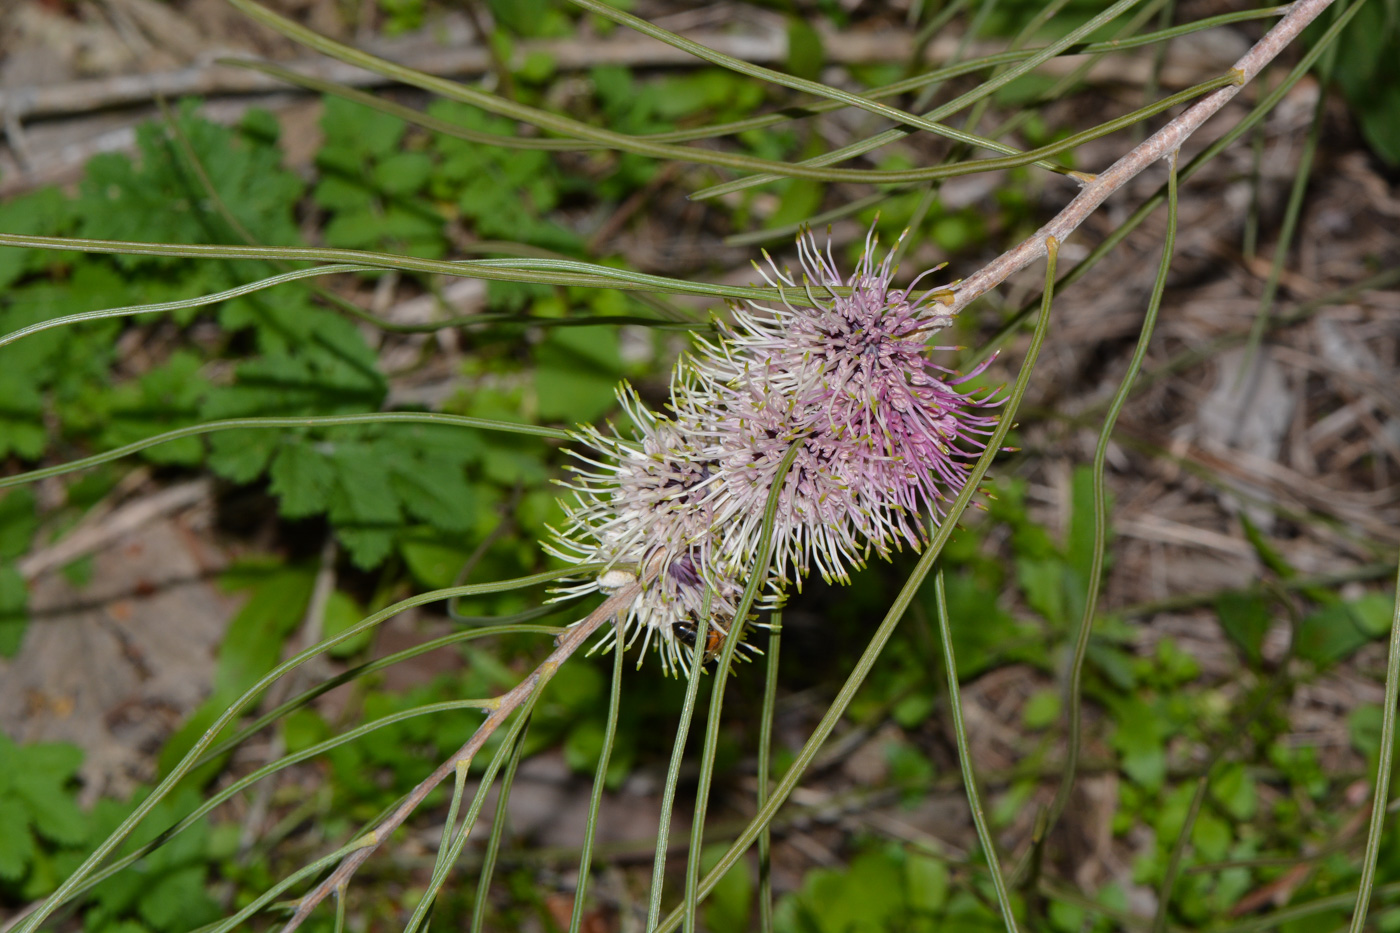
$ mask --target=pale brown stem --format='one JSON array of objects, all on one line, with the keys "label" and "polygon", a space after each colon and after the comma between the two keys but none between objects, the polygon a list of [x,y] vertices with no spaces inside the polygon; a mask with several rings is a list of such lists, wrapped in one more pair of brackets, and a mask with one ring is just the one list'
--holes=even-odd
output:
[{"label": "pale brown stem", "polygon": [[1178,150],[1188,137],[1231,99],[1331,4],[1332,0],[1297,0],[1285,15],[1234,66],[1239,75],[1237,83],[1218,89],[1197,102],[1085,185],[1078,195],[1057,215],[1034,234],[955,286],[949,313],[957,312],[1016,272],[1045,256],[1047,242],[1051,237],[1062,242],[1113,193],[1150,165]]},{"label": "pale brown stem", "polygon": [[296,911],[282,928],[282,933],[291,933],[303,923],[314,909],[332,893],[343,890],[358,867],[364,863],[391,833],[401,825],[437,785],[464,763],[469,762],[494,732],[538,689],[552,677],[559,667],[595,632],[606,622],[629,605],[642,591],[643,583],[634,581],[609,598],[585,619],[568,629],[558,640],[554,651],[517,685],[497,699],[486,719],[466,743],[417,786],[397,809],[360,840],[362,846],[345,857],[332,873],[299,901]]}]

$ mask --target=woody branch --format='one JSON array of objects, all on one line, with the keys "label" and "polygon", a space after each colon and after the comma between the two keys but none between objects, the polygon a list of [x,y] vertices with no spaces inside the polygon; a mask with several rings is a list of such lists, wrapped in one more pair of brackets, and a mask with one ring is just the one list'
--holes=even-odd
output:
[{"label": "woody branch", "polygon": [[1061,243],[1112,194],[1150,165],[1176,152],[1190,135],[1227,103],[1331,4],[1334,0],[1297,0],[1284,16],[1233,66],[1238,75],[1237,83],[1219,89],[1198,101],[1085,185],[1077,196],[1051,220],[1029,237],[957,285],[948,312],[957,312],[1013,274],[1045,256],[1047,241],[1052,238]]},{"label": "woody branch", "polygon": [[295,912],[282,928],[282,933],[291,933],[301,925],[319,904],[332,893],[344,887],[355,872],[378,848],[418,807],[433,789],[461,766],[470,761],[490,737],[534,692],[542,687],[565,661],[600,627],[626,608],[642,591],[643,583],[634,581],[601,604],[593,613],[561,635],[553,652],[516,686],[498,698],[491,712],[466,743],[417,786],[396,810],[362,838],[363,845],[346,856],[335,870],[299,901]]}]

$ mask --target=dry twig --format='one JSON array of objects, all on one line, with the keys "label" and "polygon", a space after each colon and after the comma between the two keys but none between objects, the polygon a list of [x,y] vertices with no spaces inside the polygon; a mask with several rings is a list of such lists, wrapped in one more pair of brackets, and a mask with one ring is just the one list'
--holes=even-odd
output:
[{"label": "dry twig", "polygon": [[1219,89],[1198,101],[1085,185],[1081,191],[1059,214],[1020,244],[1008,251],[956,286],[948,311],[955,313],[1015,273],[1046,256],[1046,245],[1050,238],[1062,243],[1111,195],[1152,164],[1173,154],[1210,117],[1219,111],[1250,81],[1331,4],[1332,0],[1297,0],[1281,20],[1235,63],[1236,83]]},{"label": "dry twig", "polygon": [[297,909],[282,929],[282,933],[290,933],[298,928],[316,907],[332,893],[343,888],[356,871],[373,853],[418,807],[434,788],[460,767],[466,767],[492,734],[533,694],[547,683],[562,664],[601,626],[626,608],[643,590],[644,583],[635,580],[604,602],[591,614],[559,637],[555,650],[515,687],[495,700],[489,715],[467,742],[415,788],[398,808],[359,840],[360,846],[344,858],[334,871],[298,902]]}]

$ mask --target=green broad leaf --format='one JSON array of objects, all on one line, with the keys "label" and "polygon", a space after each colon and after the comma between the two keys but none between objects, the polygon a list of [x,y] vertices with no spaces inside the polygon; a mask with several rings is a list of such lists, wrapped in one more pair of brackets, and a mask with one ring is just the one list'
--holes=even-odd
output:
[{"label": "green broad leaf", "polygon": [[1058,559],[1043,560],[1017,559],[1016,564],[1017,581],[1028,604],[1048,621],[1058,626],[1066,624],[1068,618],[1065,585],[1066,564]]},{"label": "green broad leaf", "polygon": [[[13,234],[51,236],[61,235],[67,231],[74,219],[71,203],[58,187],[46,187],[32,193],[0,203],[0,230]],[[52,262],[59,261],[59,254],[55,251],[7,247],[0,250],[0,291],[7,290],[28,273],[40,271]]]},{"label": "green broad leaf", "polygon": [[90,554],[64,565],[60,570],[66,580],[73,586],[77,588],[82,588],[90,585],[95,572],[95,556]]},{"label": "green broad leaf", "polygon": [[473,549],[464,545],[460,536],[442,535],[431,527],[419,526],[408,530],[399,538],[399,551],[413,576],[424,586],[435,589],[445,588],[453,585]]},{"label": "green broad leaf", "polygon": [[89,924],[86,928],[105,933],[151,933],[150,927],[136,920],[119,920],[108,923],[96,924]]},{"label": "green broad leaf", "polygon": [[1143,787],[1154,790],[1162,786],[1166,773],[1164,723],[1159,713],[1138,698],[1131,697],[1112,703],[1112,710],[1116,728],[1110,741],[1112,745],[1120,754],[1120,764],[1124,773]]},{"label": "green broad leaf", "polygon": [[477,512],[475,490],[467,480],[466,467],[480,456],[480,449],[468,438],[453,432],[430,429],[425,431],[410,429],[386,434],[374,444],[373,450],[389,476],[390,484],[407,513],[438,528],[453,532],[466,532],[475,525]]},{"label": "green broad leaf", "polygon": [[42,846],[38,846],[28,871],[17,891],[18,896],[27,901],[39,900],[51,894],[63,879],[69,876],[78,863],[78,850],[60,850],[51,853]]},{"label": "green broad leaf", "polygon": [[320,123],[329,148],[350,152],[366,158],[385,158],[397,152],[408,124],[396,117],[334,95],[326,95],[323,99],[323,112]]},{"label": "green broad leaf", "polygon": [[615,329],[602,327],[553,328],[547,338],[535,347],[536,372],[535,379],[539,414],[542,419],[581,423],[593,421],[614,407],[616,385],[624,372]]},{"label": "green broad leaf", "polygon": [[1206,861],[1220,861],[1228,855],[1233,836],[1229,823],[1213,813],[1203,809],[1199,814],[1192,829],[1191,842],[1200,856]]},{"label": "green broad leaf", "polygon": [[664,119],[673,119],[690,115],[702,110],[711,112],[718,121],[748,113],[763,100],[763,89],[758,83],[724,69],[705,68],[688,75],[671,77],[659,82],[654,104],[657,114]]},{"label": "green broad leaf", "polygon": [[[104,414],[100,441],[107,448],[119,447],[161,433],[197,423],[201,400],[209,389],[200,373],[203,363],[196,355],[179,349],[162,365],[150,370],[135,381],[99,391],[100,403],[95,397],[93,409],[101,408]],[[204,445],[199,437],[187,437],[146,449],[140,456],[157,465],[195,466],[203,461]]]},{"label": "green broad leaf", "polygon": [[[243,310],[257,311],[257,307],[226,303],[222,317],[225,328],[255,326],[264,356],[241,363],[236,370],[234,384],[210,391],[202,415],[209,419],[270,415],[337,414],[378,410],[387,388],[383,376],[378,372],[375,354],[350,322],[289,296],[288,302],[278,304],[274,314],[242,316]],[[239,310],[239,320],[227,319],[233,310]]]},{"label": "green broad leaf", "polygon": [[64,789],[67,779],[56,781],[49,775],[40,770],[25,770],[12,776],[13,794],[23,801],[28,811],[33,828],[38,835],[58,845],[77,846],[86,840],[88,832],[87,821],[71,793]]},{"label": "green broad leaf", "polygon": [[1008,825],[1026,811],[1036,788],[1034,781],[1025,779],[1014,782],[1011,786],[992,806],[988,815],[993,826],[999,827]]},{"label": "green broad leaf", "polygon": [[356,565],[366,569],[375,566],[392,551],[394,536],[402,522],[401,507],[389,474],[372,446],[361,442],[341,442],[335,444],[329,455],[335,474],[335,485],[330,495],[328,513],[342,542]]},{"label": "green broad leaf", "polygon": [[421,469],[415,470],[395,464],[390,478],[392,486],[407,513],[420,520],[427,521],[440,528],[451,531],[466,531],[471,529],[475,521],[474,494],[459,464],[425,459],[417,461]]},{"label": "green broad leaf", "polygon": [[[818,212],[825,193],[825,184],[815,180],[794,178],[786,181],[778,186],[781,196],[778,208],[765,218],[763,224],[767,228],[777,228],[802,221]],[[818,151],[808,149],[804,157],[820,154],[820,147],[813,147]]]},{"label": "green broad leaf", "polygon": [[1367,703],[1356,707],[1347,717],[1348,732],[1352,747],[1372,761],[1380,750],[1383,721],[1383,710],[1379,705]]},{"label": "green broad leaf", "polygon": [[384,193],[391,195],[407,195],[417,192],[426,184],[433,169],[433,160],[428,154],[420,152],[401,152],[390,155],[375,165],[372,175],[373,180]]},{"label": "green broad leaf", "polygon": [[488,0],[487,4],[496,20],[513,33],[522,36],[534,36],[548,9],[547,0]]},{"label": "green broad leaf", "polygon": [[961,211],[956,213],[944,215],[933,222],[930,228],[930,236],[945,253],[954,253],[966,250],[985,239],[986,233],[980,214],[973,211]]},{"label": "green broad leaf", "polygon": [[1377,155],[1392,167],[1400,164],[1400,86],[1393,81],[1381,83],[1371,92],[1372,96],[1353,101],[1364,137]]},{"label": "green broad leaf", "polygon": [[809,916],[822,933],[850,933],[854,930],[873,931],[892,929],[894,919],[905,909],[905,880],[902,863],[883,852],[873,851],[860,854],[853,859],[845,872],[814,872],[809,874],[803,888],[803,898]]},{"label": "green broad leaf", "polygon": [[522,63],[515,73],[524,82],[537,85],[544,84],[557,73],[557,62],[554,56],[542,50],[532,50],[526,54]]},{"label": "green broad leaf", "polygon": [[336,537],[344,548],[354,564],[362,569],[370,569],[376,567],[393,552],[396,536],[392,529],[337,524]]},{"label": "green broad leaf", "polygon": [[1359,625],[1356,617],[1347,605],[1338,603],[1323,607],[1304,617],[1298,627],[1295,651],[1298,657],[1323,665],[1329,665],[1343,660],[1371,640],[1371,636]]},{"label": "green broad leaf", "polygon": [[383,240],[383,214],[377,207],[365,206],[344,211],[335,215],[323,228],[322,234],[328,246],[344,249],[371,249],[379,245]]},{"label": "green broad leaf", "polygon": [[[730,867],[711,890],[704,907],[705,923],[710,930],[748,930],[754,900],[755,888],[753,874],[748,859],[742,857]],[[727,845],[713,844],[702,850],[700,862],[702,873],[708,874],[727,850]]]},{"label": "green broad leaf", "polygon": [[559,528],[565,519],[564,511],[560,501],[558,489],[542,488],[527,492],[521,499],[515,514],[515,518],[520,528],[535,537],[544,537],[550,534],[550,528]]},{"label": "green broad leaf", "polygon": [[29,487],[18,487],[0,493],[0,538],[0,558],[17,558],[27,553],[38,525],[35,495]]},{"label": "green broad leaf", "polygon": [[24,803],[13,797],[0,795],[0,881],[17,881],[23,878],[36,852],[35,841],[29,826],[29,817]]},{"label": "green broad leaf", "polygon": [[1153,659],[1158,682],[1166,687],[1177,687],[1196,679],[1200,673],[1199,664],[1193,656],[1178,646],[1175,640],[1169,637],[1164,637],[1158,641]]},{"label": "green broad leaf", "polygon": [[1038,73],[1030,73],[1019,77],[1004,85],[995,92],[993,98],[999,106],[1014,108],[1028,104],[1039,99],[1054,87],[1056,78]]},{"label": "green broad leaf", "polygon": [[1061,558],[1059,551],[1046,528],[1030,521],[1023,511],[1008,510],[1012,514],[1011,522],[1013,528],[1011,542],[1013,551],[1017,557],[1034,560],[1052,560]]},{"label": "green broad leaf", "polygon": [[19,770],[27,774],[33,774],[54,785],[61,785],[75,778],[80,770],[84,754],[81,748],[72,744],[60,742],[30,744],[19,747],[14,753],[14,758]]},{"label": "green broad leaf", "polygon": [[895,704],[891,712],[891,718],[899,725],[904,728],[913,728],[921,724],[931,716],[936,708],[937,702],[936,698],[932,692],[914,691]]},{"label": "green broad leaf", "polygon": [[[239,230],[219,213],[189,161],[184,147],[175,143],[171,130],[161,121],[137,127],[139,156],[134,160],[121,153],[100,154],[89,161],[77,205],[78,235],[91,238],[176,243],[243,242]],[[219,201],[259,243],[291,245],[300,241],[293,211],[304,187],[298,177],[281,166],[282,153],[274,137],[269,137],[267,120],[248,116],[240,129],[232,129],[198,118],[195,101],[186,101],[176,119],[190,151],[219,196]],[[113,261],[122,268],[173,268],[190,263],[187,259],[119,254]]]},{"label": "green broad leaf", "polygon": [[[998,605],[998,593],[981,585],[973,574],[958,573],[946,577],[946,598],[959,679],[965,680],[985,671],[1007,655],[1007,651],[1023,635],[1016,620]],[[961,624],[962,620],[977,619],[976,625]],[[935,609],[930,603],[931,618]],[[931,600],[931,588],[925,588],[929,592]]]},{"label": "green broad leaf", "polygon": [[1251,665],[1257,666],[1261,659],[1262,644],[1272,620],[1269,604],[1258,594],[1245,592],[1227,592],[1216,598],[1215,605],[1218,619],[1222,629],[1244,654]]},{"label": "green broad leaf", "polygon": [[1066,933],[1077,933],[1086,928],[1088,913],[1082,906],[1061,901],[1050,901],[1047,910],[1047,915],[1051,925],[1054,929]]},{"label": "green broad leaf", "polygon": [[288,753],[296,753],[328,739],[332,733],[330,726],[314,709],[303,708],[290,712],[281,722],[282,734]]},{"label": "green broad leaf", "polygon": [[317,161],[324,174],[314,190],[313,197],[318,205],[337,212],[332,222],[339,222],[352,212],[372,212],[376,202],[376,193],[360,176],[362,169],[359,157],[351,153],[337,153],[335,149],[327,148],[318,153]]},{"label": "green broad leaf", "polygon": [[14,455],[24,460],[36,460],[46,448],[48,439],[43,420],[43,396],[23,372],[5,370],[3,366],[7,361],[7,356],[0,352],[0,400],[0,456]]},{"label": "green broad leaf", "polygon": [[0,560],[0,657],[12,658],[18,654],[29,622],[27,585],[13,562],[8,560]]},{"label": "green broad leaf", "polygon": [[[305,568],[248,564],[236,565],[224,573],[223,583],[230,588],[252,588],[248,601],[230,623],[220,650],[211,694],[167,741],[158,758],[159,772],[167,775],[234,700],[279,663],[287,637],[298,628],[304,616],[314,585],[314,572]],[[222,767],[226,755],[197,769],[189,779],[192,786],[200,786],[214,777]]]},{"label": "green broad leaf", "polygon": [[1152,823],[1159,841],[1175,840],[1183,831],[1195,788],[1195,782],[1186,782],[1172,787],[1161,794],[1161,804]]},{"label": "green broad leaf", "polygon": [[226,703],[240,694],[274,667],[281,658],[284,641],[301,625],[314,585],[314,573],[308,569],[296,567],[279,567],[260,574],[248,600],[230,622],[220,647],[212,698]]},{"label": "green broad leaf", "polygon": [[610,791],[619,791],[633,771],[637,756],[637,744],[632,733],[621,726],[615,740],[604,779],[605,787]]},{"label": "green broad leaf", "polygon": [[1360,98],[1375,90],[1373,80],[1388,50],[1387,44],[1394,41],[1395,27],[1387,21],[1395,15],[1387,12],[1383,4],[1359,10],[1356,17],[1343,33],[1339,44],[1342,51],[1335,63],[1335,77],[1349,98]]},{"label": "green broad leaf", "polygon": [[[302,361],[304,369],[338,375],[341,380],[347,380],[349,374],[343,372],[346,366],[362,380],[368,367],[372,370],[373,355],[352,323],[339,315],[314,303],[307,283],[288,283],[271,290],[257,292],[223,302],[219,307],[218,321],[228,331],[252,330],[256,334],[258,351],[270,357],[295,357]],[[247,279],[266,272],[249,269]],[[299,380],[293,380],[287,388],[295,389]],[[239,373],[245,378],[252,373]]]},{"label": "green broad leaf", "polygon": [[[131,913],[144,885],[148,884],[151,874],[149,866],[142,866],[148,869],[139,874],[135,872],[122,872],[105,879],[93,888],[90,906],[84,918],[86,929],[104,930],[120,918]],[[113,829],[119,820],[112,817],[119,815],[123,816],[130,812],[130,808],[114,800],[100,799],[94,807],[94,836],[100,838]],[[136,925],[145,933],[149,931],[142,925]],[[167,858],[162,854],[161,861]]]},{"label": "green broad leaf", "polygon": [[[367,614],[362,606],[352,597],[340,590],[335,590],[328,597],[322,619],[322,639],[336,636],[364,620]],[[372,630],[366,630],[332,647],[327,653],[332,657],[341,659],[355,655],[366,648],[369,644],[373,634]]]},{"label": "green broad leaf", "polygon": [[591,67],[587,73],[596,97],[609,116],[619,116],[628,109],[628,105],[638,99],[639,89],[630,69],[618,64],[599,64]]},{"label": "green broad leaf", "polygon": [[941,861],[911,850],[905,857],[905,884],[909,906],[914,910],[934,913],[944,909],[948,895],[949,875],[947,866]]},{"label": "green broad leaf", "polygon": [[577,723],[570,731],[562,747],[566,763],[577,773],[590,773],[596,769],[602,750],[605,738],[605,725],[600,721],[590,719]]},{"label": "green broad leaf", "polygon": [[1367,5],[1362,8],[1341,36],[1334,74],[1367,141],[1375,152],[1392,167],[1400,164],[1400,61],[1400,19],[1393,3]]},{"label": "green broad leaf", "polygon": [[12,454],[21,459],[38,459],[48,444],[49,436],[42,423],[43,403],[40,395],[28,388],[19,388],[7,384],[6,378],[0,376],[0,395],[6,396],[6,410],[0,410],[0,458]]},{"label": "green broad leaf", "polygon": [[936,775],[936,770],[933,762],[910,743],[902,741],[893,741],[886,746],[885,755],[890,767],[890,777],[893,783],[901,789],[903,798],[908,805],[915,805],[926,797],[931,783]]},{"label": "green broad leaf", "polygon": [[379,240],[387,245],[399,246],[410,255],[431,259],[443,258],[446,251],[446,241],[443,233],[444,219],[435,212],[390,204],[379,219]]},{"label": "green broad leaf", "polygon": [[561,667],[549,684],[544,700],[549,704],[570,714],[582,713],[594,707],[605,691],[604,677],[593,665],[571,664]]},{"label": "green broad leaf", "polygon": [[207,868],[203,862],[172,869],[164,873],[147,886],[139,898],[137,905],[139,916],[159,933],[173,933],[194,929],[219,919],[221,913],[218,903],[212,899],[206,889]]},{"label": "green broad leaf", "polygon": [[1119,689],[1125,691],[1133,689],[1138,684],[1132,656],[1116,646],[1092,639],[1089,645],[1087,655],[1089,661],[1108,681]]},{"label": "green broad leaf", "polygon": [[450,425],[424,424],[414,424],[394,427],[391,434],[385,434],[386,442],[392,438],[396,450],[413,450],[416,456],[449,460],[463,464],[475,464],[483,458],[483,433]]},{"label": "green broad leaf", "polygon": [[1346,605],[1359,629],[1374,639],[1389,635],[1395,616],[1395,594],[1377,593],[1369,593]]},{"label": "green broad leaf", "polygon": [[1257,810],[1258,800],[1254,779],[1240,762],[1230,762],[1220,767],[1210,781],[1210,791],[1214,799],[1232,817],[1241,821],[1252,819]]},{"label": "green broad leaf", "polygon": [[[1079,466],[1074,470],[1071,487],[1071,511],[1066,540],[1066,558],[1069,565],[1077,574],[1080,580],[1088,582],[1094,554],[1094,523],[1095,499],[1093,487],[1093,470],[1086,466]],[[1106,572],[1111,565],[1112,531],[1111,523],[1106,523],[1104,544],[1105,550],[1104,568]],[[1111,513],[1112,504],[1111,499],[1104,504]]]},{"label": "green broad leaf", "polygon": [[1027,728],[1037,730],[1047,728],[1059,720],[1062,704],[1060,692],[1054,689],[1043,689],[1031,695],[1026,702],[1022,710],[1022,720]]},{"label": "green broad leaf", "polygon": [[277,449],[278,440],[276,431],[252,429],[236,429],[218,432],[208,435],[209,451],[208,465],[216,474],[235,483],[249,483],[255,480],[266,470]]},{"label": "green broad leaf", "polygon": [[[546,482],[551,477],[545,465],[544,447],[537,439],[498,432],[481,432],[480,436],[482,453],[480,466],[483,476],[502,487],[511,488],[519,484],[527,486]],[[470,414],[477,417],[504,417],[503,413],[498,410],[474,406]],[[488,410],[495,410],[496,414],[482,414]]]},{"label": "green broad leaf", "polygon": [[394,36],[422,27],[425,10],[425,0],[379,0],[379,7],[384,17],[383,30],[386,35]]},{"label": "green broad leaf", "polygon": [[[0,731],[0,761],[8,763],[14,760],[18,753],[17,750],[19,746],[2,731]],[[0,796],[8,794],[10,790],[10,780],[12,772],[9,768],[0,768]]]},{"label": "green broad leaf", "polygon": [[286,436],[269,467],[270,491],[279,498],[279,510],[282,515],[295,520],[326,512],[336,477],[336,471],[330,460],[308,438]]},{"label": "green broad leaf", "polygon": [[[83,388],[93,383],[108,384],[115,351],[115,337],[121,325],[111,319],[43,331],[0,349],[0,385],[6,390],[0,410],[8,417],[26,421],[39,404],[36,393],[46,389],[67,423],[74,413],[71,404]],[[144,291],[125,279],[110,263],[84,260],[65,272],[65,277],[45,279],[6,295],[0,303],[0,331],[7,332],[72,313],[145,300]]]},{"label": "green broad leaf", "polygon": [[[558,204],[564,180],[547,153],[540,151],[507,151],[441,135],[432,143],[441,161],[427,182],[428,195],[439,202],[455,202],[463,220],[469,221],[483,238],[518,241],[562,251],[581,248],[582,239],[540,215]],[[490,133],[515,134],[511,122],[450,101],[441,101],[427,109],[433,115],[465,127]],[[491,295],[500,294],[504,283],[491,283]]]},{"label": "green broad leaf", "polygon": [[785,66],[786,70],[794,76],[813,81],[819,81],[825,60],[824,50],[820,34],[805,18],[797,16],[789,16],[787,27],[787,38],[788,50]]}]

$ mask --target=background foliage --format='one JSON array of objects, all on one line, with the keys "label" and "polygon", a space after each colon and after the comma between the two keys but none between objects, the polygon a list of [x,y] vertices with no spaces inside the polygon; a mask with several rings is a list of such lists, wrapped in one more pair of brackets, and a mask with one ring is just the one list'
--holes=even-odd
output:
[{"label": "background foliage", "polygon": [[[1391,630],[1394,593],[1370,582],[1393,569],[1393,543],[1350,534],[1353,573],[1310,577],[1246,517],[1239,526],[1266,575],[1252,586],[1183,596],[1213,615],[1229,657],[1209,670],[1170,634],[1143,641],[1140,627],[1164,607],[1111,599],[1093,622],[1081,695],[1091,712],[1083,769],[1110,779],[1108,839],[1132,857],[1124,874],[1081,885],[1070,841],[1030,842],[1023,814],[1046,808],[1064,758],[1065,677],[1096,552],[1115,543],[1095,541],[1093,471],[1073,469],[1061,528],[1032,499],[1056,440],[1038,432],[1057,412],[1028,412],[973,514],[941,557],[959,684],[1011,670],[1033,687],[1014,708],[1015,764],[982,773],[991,824],[1015,851],[1002,853],[1020,916],[1030,929],[1106,930],[1155,928],[1331,930],[1347,923],[1365,828],[1352,817],[1381,756],[1381,706],[1362,703],[1346,716],[1347,756],[1290,741],[1295,693],[1340,670],[1379,681],[1375,645]],[[721,236],[767,231],[781,245],[791,224],[856,202],[855,220],[971,267],[1043,219],[1041,175],[1016,167],[988,199],[950,207],[935,187],[880,187],[862,208],[848,188],[800,178],[688,205],[678,193],[719,179],[629,153],[496,149],[328,95],[310,171],[289,170],[275,116],[253,108],[233,127],[209,121],[195,100],[140,128],[136,152],[94,156],[79,186],[43,189],[0,203],[3,233],[181,244],[320,246],[438,259],[489,255],[579,259],[630,269],[636,257],[595,238],[602,217],[638,209],[703,230],[715,256],[739,256]],[[445,391],[426,401],[404,390],[443,353],[438,324],[376,326],[375,290],[441,295],[443,279],[411,272],[356,272],[280,285],[205,307],[57,327],[0,348],[0,452],[9,474],[64,463],[211,420],[421,410],[553,427],[613,417],[615,384],[625,377],[661,400],[672,359],[711,306],[632,291],[490,281],[471,325],[454,329]],[[221,530],[244,556],[221,574],[220,585],[245,598],[223,636],[209,694],[160,748],[151,777],[167,775],[222,712],[314,631],[331,638],[411,592],[534,574],[551,566],[537,546],[561,515],[553,483],[566,459],[550,439],[438,424],[364,423],[228,430],[173,440],[59,479],[43,493],[15,485],[0,500],[0,655],[16,657],[31,623],[19,558],[59,540],[142,463],[160,483],[207,475],[242,516]],[[240,909],[291,872],[350,840],[470,736],[481,713],[442,705],[508,690],[543,652],[537,631],[467,641],[487,620],[567,623],[582,613],[546,604],[539,589],[464,597],[437,611],[451,670],[403,690],[365,666],[387,653],[376,632],[339,642],[326,669],[354,683],[347,701],[290,708],[261,733],[287,756],[323,752],[272,780],[259,833],[242,826],[253,792],[238,796],[88,891],[59,923],[107,933],[196,930]],[[933,587],[927,586],[851,707],[828,769],[865,748],[875,781],[817,775],[820,803],[797,803],[779,830],[782,880],[769,919],[755,862],[739,861],[709,894],[700,919],[712,931],[766,924],[785,933],[1003,929],[986,857],[971,836],[946,841],[847,816],[882,807],[907,812],[959,785]],[[528,40],[611,30],[606,20],[559,3],[488,2],[501,94],[621,133],[662,134],[769,113],[792,98],[760,80],[719,68],[659,71],[608,64],[566,75],[545,54],[513,55]],[[79,806],[81,749],[61,743],[16,744],[0,734],[0,904],[14,912],[52,892],[150,791]],[[207,259],[0,248],[0,334],[68,314],[212,294],[305,265],[273,258]],[[833,695],[915,560],[907,553],[834,590],[812,581],[789,612],[778,707],[807,727]],[[1373,161],[1394,179],[1400,106],[1393,5],[1371,0],[1345,32],[1330,74]],[[505,930],[567,927],[555,897],[579,851],[541,853],[508,839],[490,890],[450,884],[433,909],[437,923]],[[532,714],[519,756],[557,753],[583,784],[598,766],[609,731],[609,659],[576,657],[558,673]],[[628,674],[603,783],[611,791],[664,767],[686,686],[647,667]],[[707,840],[728,840],[749,799],[763,702],[761,660],[739,670],[713,762],[733,811],[713,818]],[[911,29],[957,21],[983,37],[1046,42],[1082,25],[1106,4],[1070,2],[1026,33],[1042,6],[1007,0],[974,8],[915,4]],[[373,861],[351,889],[352,928],[398,925],[427,888],[432,852],[406,837],[402,858]],[[1022,146],[1045,145],[1091,122],[1050,79],[1032,76],[1001,89],[995,107],[1019,120]],[[155,808],[117,855],[135,853],[253,768],[224,748]],[[824,30],[859,27],[868,11],[822,3],[789,10],[789,73],[822,78]],[[799,122],[737,133],[725,151],[789,161],[823,154],[831,140]],[[595,853],[597,923],[628,912],[646,877],[623,853]],[[1373,925],[1400,924],[1400,841],[1390,827],[1381,841]],[[426,103],[429,117],[474,133],[519,134],[521,125],[454,101]],[[381,0],[369,21],[388,34],[417,29],[443,12],[425,0]],[[1016,316],[1011,302],[963,316],[955,341],[978,347]],[[903,63],[851,66],[846,76],[866,88],[904,77]],[[774,774],[794,761],[796,727],[778,730]],[[357,724],[383,722],[368,738],[320,749]],[[910,167],[905,151],[868,160],[877,169]],[[437,793],[426,821],[439,826],[449,795]],[[81,589],[91,568],[80,560],[64,572]],[[1268,640],[1281,626],[1292,634],[1282,657]],[[703,262],[678,271],[702,280],[714,267]],[[316,595],[327,565],[335,588]]]}]

